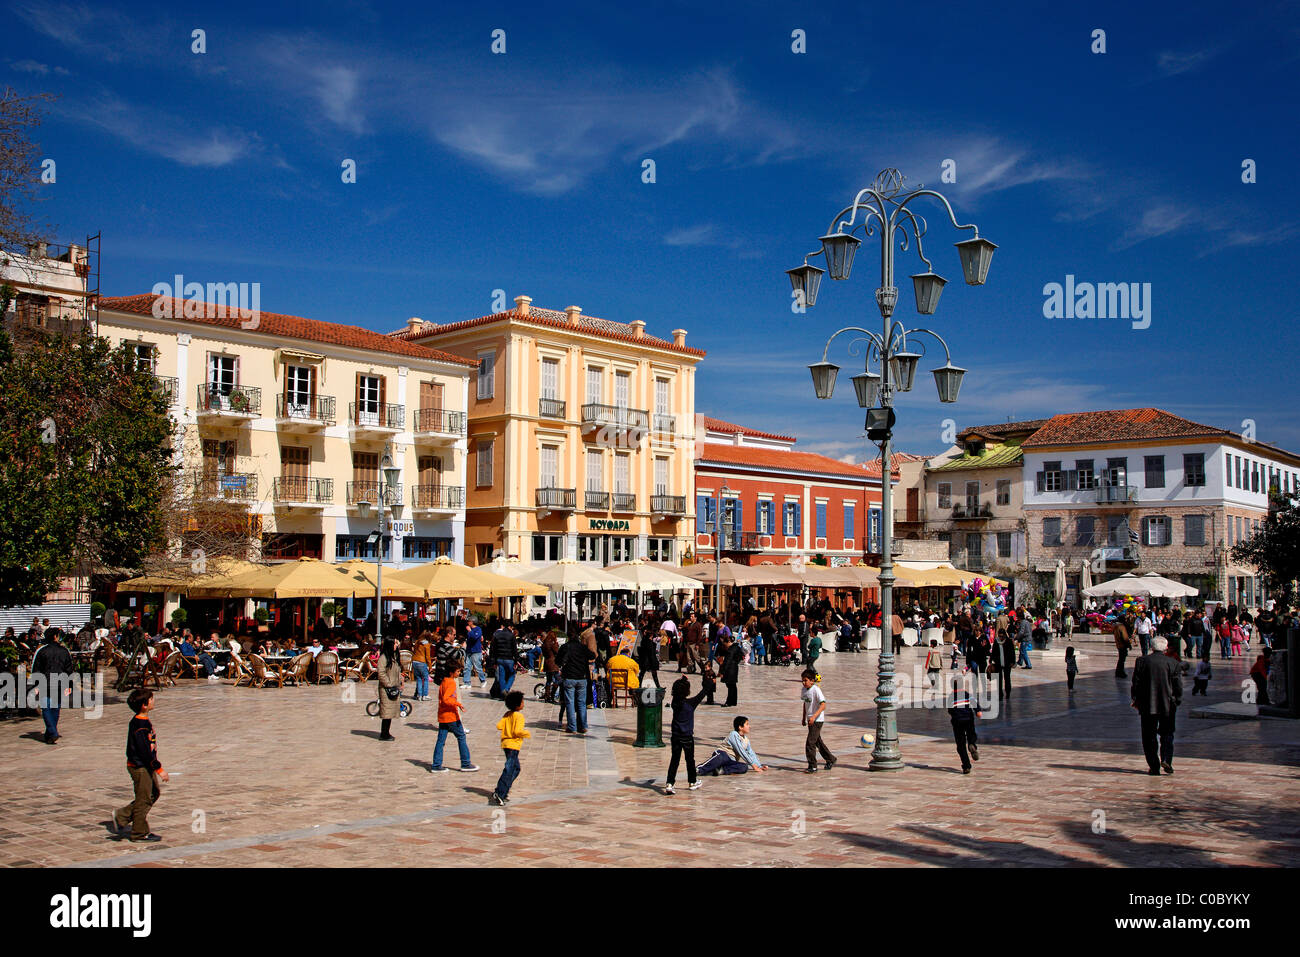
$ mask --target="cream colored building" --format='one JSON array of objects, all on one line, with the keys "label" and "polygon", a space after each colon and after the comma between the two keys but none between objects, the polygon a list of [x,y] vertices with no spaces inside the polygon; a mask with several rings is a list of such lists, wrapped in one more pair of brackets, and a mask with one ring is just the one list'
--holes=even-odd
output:
[{"label": "cream colored building", "polygon": [[646,334],[644,320],[622,323],[585,316],[576,305],[561,312],[533,308],[529,296],[518,296],[515,309],[470,320],[441,324],[413,322],[392,337],[399,342],[426,344],[479,363],[468,397],[469,427],[466,562],[484,565],[499,555],[536,563],[568,558],[605,565],[638,558],[677,564],[694,537],[693,460],[695,417],[695,369],[705,352],[685,346],[686,330],[677,329],[669,341]]},{"label": "cream colored building", "polygon": [[151,369],[172,401],[185,473],[204,496],[247,503],[265,560],[284,560],[309,555],[326,560],[375,557],[375,545],[366,541],[378,524],[373,510],[363,519],[358,502],[377,500],[380,461],[388,446],[401,473],[399,494],[405,509],[392,540],[384,543],[386,561],[402,564],[464,555],[467,388],[476,362],[357,327],[264,312],[241,314],[238,310],[148,294],[99,300],[98,335],[135,350],[138,363]]}]

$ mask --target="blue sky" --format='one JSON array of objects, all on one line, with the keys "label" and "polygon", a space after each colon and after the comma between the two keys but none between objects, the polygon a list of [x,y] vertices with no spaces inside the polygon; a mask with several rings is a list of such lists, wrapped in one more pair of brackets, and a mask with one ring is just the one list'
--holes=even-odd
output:
[{"label": "blue sky", "polygon": [[[64,241],[103,230],[103,292],[137,294],[181,272],[188,280],[260,282],[262,308],[392,331],[410,316],[445,322],[489,313],[493,289],[615,320],[644,319],[654,335],[682,326],[708,355],[698,375],[698,411],[799,437],[802,448],[861,459],[866,448],[847,376],[856,370],[840,339],[831,358],[846,369],[835,400],[817,402],[805,368],[840,325],[880,323],[874,302],[879,252],[865,245],[849,282],[825,282],[817,306],[795,316],[785,270],[800,263],[840,208],[884,166],[948,193],[960,217],[999,245],[986,286],[964,286],[952,242],[962,238],[933,207],[926,252],[950,282],[929,325],[944,336],[969,374],[958,404],[940,405],[923,359],[917,389],[899,398],[898,447],[927,454],[941,450],[945,418],[961,426],[1080,410],[1154,405],[1226,429],[1254,419],[1259,439],[1300,450],[1300,412],[1296,411],[1294,263],[1300,239],[1296,161],[1300,13],[1295,4],[1088,3],[1086,12],[1053,4],[654,4],[489,4],[422,11],[376,3],[157,5],[11,0],[0,55],[0,83],[60,94],[37,138],[58,172],[38,212]],[[1044,284],[1076,281],[1151,283],[1152,322],[1146,330],[1119,319],[1044,319]],[[900,314],[918,322],[905,276],[921,269],[911,253],[899,253]],[[943,160],[955,160],[957,183],[939,183]],[[206,30],[207,53],[191,53],[193,29]],[[506,30],[506,54],[491,53],[491,32]],[[343,160],[357,161],[357,183],[341,182]],[[1242,183],[1242,160],[1257,162],[1257,183]],[[806,31],[807,53],[792,53],[792,30]],[[1106,53],[1091,53],[1093,30],[1106,30]],[[642,183],[642,159],[655,160],[657,182]]]}]

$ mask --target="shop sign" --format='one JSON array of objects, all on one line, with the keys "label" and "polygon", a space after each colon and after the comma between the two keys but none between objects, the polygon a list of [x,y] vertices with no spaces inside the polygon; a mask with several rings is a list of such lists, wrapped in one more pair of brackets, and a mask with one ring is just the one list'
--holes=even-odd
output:
[{"label": "shop sign", "polygon": [[630,520],[589,519],[589,530],[604,531],[630,531]]}]

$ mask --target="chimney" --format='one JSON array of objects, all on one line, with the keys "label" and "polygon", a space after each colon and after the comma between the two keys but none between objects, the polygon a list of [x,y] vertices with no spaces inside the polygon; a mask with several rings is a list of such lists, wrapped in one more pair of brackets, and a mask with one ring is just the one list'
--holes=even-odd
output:
[{"label": "chimney", "polygon": [[630,323],[633,328],[633,336],[638,339],[644,337],[644,331],[646,324],[644,320],[635,320]]},{"label": "chimney", "polygon": [[678,328],[672,331],[674,345],[679,348],[684,348],[687,334],[687,330]]},{"label": "chimney", "polygon": [[567,319],[568,325],[573,326],[579,325],[579,317],[581,314],[581,307],[571,305],[566,308]]},{"label": "chimney", "polygon": [[408,320],[408,333],[413,334],[418,334],[421,330],[424,324],[423,320],[419,317],[410,317]]},{"label": "chimney", "polygon": [[522,316],[527,316],[530,312],[530,305],[532,301],[531,297],[525,295],[515,296],[515,300],[517,312]]}]

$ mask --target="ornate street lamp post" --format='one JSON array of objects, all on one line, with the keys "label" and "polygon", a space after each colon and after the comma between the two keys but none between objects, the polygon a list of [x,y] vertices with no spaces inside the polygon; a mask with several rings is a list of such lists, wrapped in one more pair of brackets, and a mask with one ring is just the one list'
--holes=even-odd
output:
[{"label": "ornate street lamp post", "polygon": [[[880,234],[881,280],[874,296],[884,325],[880,334],[856,326],[838,330],[827,340],[821,361],[809,366],[818,399],[830,399],[839,367],[827,360],[831,342],[844,332],[857,334],[848,347],[851,355],[857,355],[857,343],[866,342],[865,370],[852,378],[859,406],[867,410],[866,425],[869,441],[880,443],[882,462],[881,640],[876,697],[877,729],[870,770],[898,770],[903,767],[898,742],[893,644],[884,637],[892,633],[893,595],[891,455],[890,444],[895,417],[892,406],[893,393],[911,391],[921,353],[914,351],[915,337],[929,335],[943,346],[947,362],[933,372],[941,403],[955,402],[966,370],[952,364],[949,346],[938,334],[923,328],[906,329],[901,321],[892,319],[899,293],[894,281],[894,245],[906,251],[912,241],[927,271],[911,276],[918,314],[933,315],[946,280],[936,274],[923,252],[922,239],[927,229],[926,220],[909,208],[912,201],[924,195],[939,200],[955,228],[974,231],[973,237],[956,243],[966,284],[983,285],[996,245],[980,237],[976,226],[959,224],[948,199],[936,191],[922,187],[905,190],[903,176],[895,169],[886,169],[867,187],[859,191],[853,203],[835,216],[818,250],[805,256],[804,265],[788,271],[797,300],[808,307],[815,304],[823,272],[835,280],[847,280],[861,240],[853,234],[860,229],[867,238]],[[808,258],[823,255],[826,270],[808,264]],[[880,371],[872,372],[873,361]]]},{"label": "ornate street lamp post", "polygon": [[376,589],[376,642],[382,640],[382,566],[384,558],[384,535],[386,524],[391,528],[391,523],[387,522],[384,504],[387,504],[393,521],[400,520],[404,507],[401,499],[399,483],[400,469],[394,466],[391,450],[391,443],[386,443],[380,466],[383,480],[376,485],[376,503],[363,499],[356,504],[362,520],[368,518],[372,505],[376,508],[378,525],[376,533],[372,533],[376,539],[377,584]]}]

